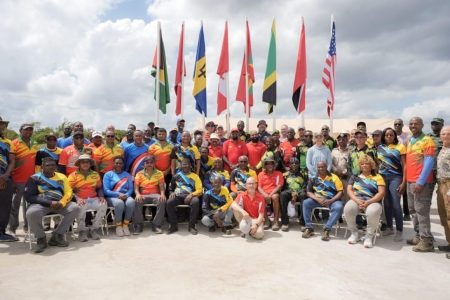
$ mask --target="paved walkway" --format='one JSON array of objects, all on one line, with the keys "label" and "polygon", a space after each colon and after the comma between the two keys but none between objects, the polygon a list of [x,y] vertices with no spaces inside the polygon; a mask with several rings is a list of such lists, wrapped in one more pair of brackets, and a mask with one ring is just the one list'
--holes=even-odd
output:
[{"label": "paved walkway", "polygon": [[[440,252],[419,254],[412,252],[410,246],[392,241],[392,237],[379,238],[373,249],[364,249],[362,244],[348,245],[343,238],[343,230],[329,242],[320,241],[320,234],[308,240],[301,238],[299,229],[297,225],[288,233],[267,231],[263,241],[241,239],[235,229],[232,236],[222,236],[222,232],[210,233],[202,226],[198,236],[190,236],[185,225],[180,227],[180,232],[170,236],[153,234],[147,226],[142,236],[119,239],[113,234],[98,241],[83,243],[73,241],[68,249],[50,248],[40,255],[29,253],[28,244],[21,242],[0,245],[0,299],[8,300],[19,299],[183,299],[375,299],[450,299],[450,261]],[[432,230],[438,244],[445,244],[435,205],[432,217]],[[411,222],[406,222],[405,235],[412,236]]]}]

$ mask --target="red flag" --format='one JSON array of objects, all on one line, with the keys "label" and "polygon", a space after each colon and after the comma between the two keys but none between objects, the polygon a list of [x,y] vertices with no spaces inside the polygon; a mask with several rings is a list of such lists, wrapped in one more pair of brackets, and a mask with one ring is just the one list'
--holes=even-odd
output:
[{"label": "red flag", "polygon": [[[244,54],[243,65],[242,65],[240,81],[239,82],[236,98],[237,101],[241,101],[244,105],[245,111],[247,114],[246,107],[246,99],[245,80],[246,75],[248,79],[248,85],[247,83],[248,90],[249,111],[253,105],[253,84],[255,81],[254,70],[253,65],[251,45],[249,25],[247,20],[246,25],[246,50],[247,50]],[[247,57],[244,55],[247,54]]]},{"label": "red flag", "polygon": [[176,102],[176,110],[175,112],[177,116],[181,114],[182,98],[183,89],[182,82],[182,77],[187,75],[186,74],[186,70],[184,62],[184,23],[183,21],[182,28],[182,29],[179,42],[179,48],[177,61],[177,65],[175,75],[175,83],[174,87],[176,96],[177,97]]},{"label": "red flag", "polygon": [[220,115],[223,111],[227,109],[228,91],[228,82],[229,62],[229,58],[228,35],[228,25],[226,21],[225,27],[222,46],[217,73],[220,76],[219,80],[217,102],[217,115]]},{"label": "red flag", "polygon": [[300,37],[299,44],[297,61],[296,68],[294,83],[292,100],[295,108],[298,113],[302,113],[305,109],[306,105],[306,86],[307,68],[306,57],[305,26],[302,17],[302,24]]},{"label": "red flag", "polygon": [[336,49],[335,22],[333,19],[332,23],[331,38],[329,48],[325,62],[325,66],[323,70],[322,81],[329,93],[327,100],[327,113],[330,118],[334,109],[335,97],[335,75],[336,53]]}]

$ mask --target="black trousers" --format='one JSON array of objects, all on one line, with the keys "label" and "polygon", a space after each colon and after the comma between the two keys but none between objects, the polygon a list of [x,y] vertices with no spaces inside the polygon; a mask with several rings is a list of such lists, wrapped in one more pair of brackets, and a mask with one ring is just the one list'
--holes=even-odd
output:
[{"label": "black trousers", "polygon": [[5,231],[9,221],[11,207],[12,205],[13,189],[13,185],[11,179],[8,179],[5,189],[1,189],[0,192],[0,234],[6,233],[5,232]]},{"label": "black trousers", "polygon": [[200,202],[198,197],[192,197],[190,203],[186,203],[185,200],[186,196],[176,196],[175,198],[167,201],[166,208],[169,223],[172,227],[177,225],[177,216],[176,211],[178,205],[187,204],[191,205],[190,206],[190,212],[189,223],[191,226],[196,224],[199,212]]},{"label": "black trousers", "polygon": [[[289,223],[289,217],[287,211],[288,205],[289,203],[292,199],[292,193],[289,191],[283,191],[280,196],[281,200],[281,215],[282,225],[288,225]],[[299,214],[300,225],[304,225],[305,223],[304,222],[302,208],[302,203],[304,199],[300,199]]]}]

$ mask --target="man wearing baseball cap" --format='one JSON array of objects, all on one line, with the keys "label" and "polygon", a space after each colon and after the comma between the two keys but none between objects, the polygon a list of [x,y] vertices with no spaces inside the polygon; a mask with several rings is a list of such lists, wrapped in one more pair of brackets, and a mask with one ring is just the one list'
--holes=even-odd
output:
[{"label": "man wearing baseball cap", "polygon": [[265,139],[271,135],[270,133],[266,131],[267,127],[267,124],[265,120],[259,120],[258,124],[257,125],[259,137],[260,141],[265,142]]},{"label": "man wearing baseball cap", "polygon": [[45,137],[46,145],[39,149],[36,154],[35,165],[35,172],[39,172],[41,170],[42,160],[45,157],[51,157],[54,161],[59,161],[59,157],[62,150],[61,148],[57,147],[57,137],[56,133],[52,132],[49,132]]},{"label": "man wearing baseball cap", "polygon": [[442,148],[442,141],[440,137],[440,132],[444,125],[444,119],[440,118],[433,118],[431,122],[431,126],[432,132],[428,134],[433,140],[435,143],[437,152],[436,153],[437,156]]}]

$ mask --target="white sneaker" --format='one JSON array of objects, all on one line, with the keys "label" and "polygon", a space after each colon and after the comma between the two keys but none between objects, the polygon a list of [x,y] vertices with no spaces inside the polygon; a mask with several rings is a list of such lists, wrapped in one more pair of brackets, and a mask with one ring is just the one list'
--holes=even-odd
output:
[{"label": "white sneaker", "polygon": [[121,237],[125,236],[124,235],[124,231],[122,226],[116,226],[116,236]]},{"label": "white sneaker", "polygon": [[352,232],[350,237],[349,237],[347,241],[348,241],[349,244],[356,244],[359,240],[359,235],[357,231],[353,232]]},{"label": "white sneaker", "polygon": [[399,242],[403,241],[403,233],[402,231],[398,231],[395,233],[394,240],[395,242]]},{"label": "white sneaker", "polygon": [[128,225],[124,225],[122,228],[123,230],[123,234],[126,236],[130,236],[131,234],[129,230],[129,229]]},{"label": "white sneaker", "polygon": [[367,234],[364,239],[364,244],[363,244],[365,248],[372,248],[373,246],[373,236],[368,234]]},{"label": "white sneaker", "polygon": [[391,228],[387,228],[383,233],[382,231],[382,235],[385,236],[389,236],[394,234],[394,230]]}]

